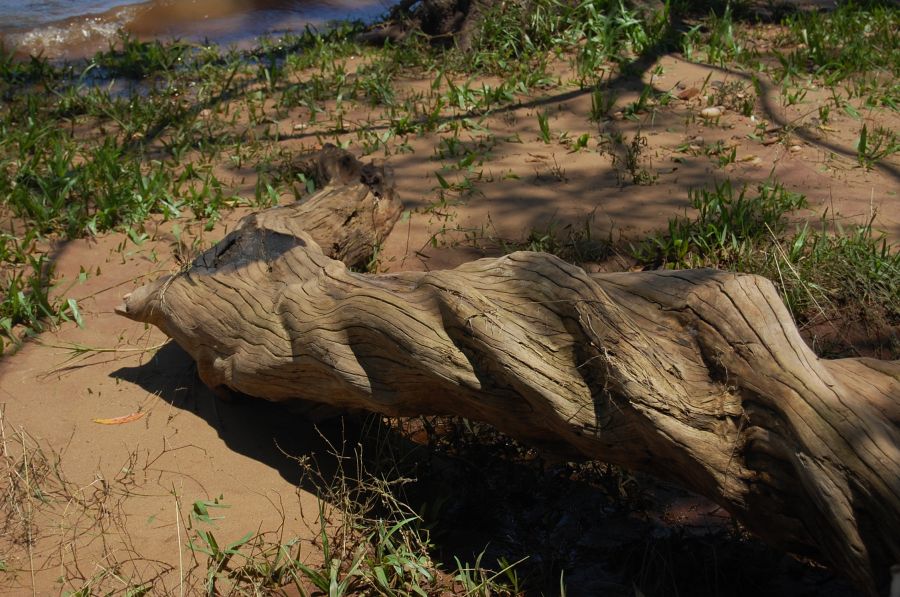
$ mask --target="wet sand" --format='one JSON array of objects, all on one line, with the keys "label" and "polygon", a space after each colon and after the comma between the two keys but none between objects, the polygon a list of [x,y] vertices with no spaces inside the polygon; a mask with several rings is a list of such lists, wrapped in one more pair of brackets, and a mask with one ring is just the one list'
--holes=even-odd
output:
[{"label": "wet sand", "polygon": [[[390,0],[151,0],[135,4],[124,3],[97,14],[84,14],[34,26],[0,26],[0,41],[19,56],[40,55],[52,59],[82,59],[108,48],[123,32],[143,40],[161,39],[179,39],[196,42],[207,41],[244,48],[252,47],[260,36],[302,31],[308,26],[320,29],[337,20],[356,20],[371,21],[387,11]],[[26,14],[22,14],[21,21],[33,20]]]}]

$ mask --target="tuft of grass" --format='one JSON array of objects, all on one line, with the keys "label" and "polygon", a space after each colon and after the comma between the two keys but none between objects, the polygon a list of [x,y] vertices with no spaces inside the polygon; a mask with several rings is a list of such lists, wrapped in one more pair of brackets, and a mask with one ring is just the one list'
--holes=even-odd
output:
[{"label": "tuft of grass", "polygon": [[435,548],[422,518],[405,500],[405,487],[415,481],[404,473],[409,454],[400,453],[384,433],[386,429],[377,417],[369,417],[373,441],[351,447],[345,439],[335,444],[323,437],[337,469],[325,474],[308,455],[296,458],[305,483],[315,488],[319,498],[314,540],[284,536],[281,530],[270,532],[250,530],[234,540],[224,541],[218,535],[217,522],[227,514],[230,507],[222,496],[194,501],[188,519],[189,550],[204,560],[197,571],[203,576],[204,591],[208,594],[269,594],[291,587],[301,595],[326,594],[333,596],[371,594],[411,597],[441,594],[459,594],[510,597],[522,594],[514,564],[503,562],[499,571],[492,571],[482,564],[483,551],[472,566],[457,561],[456,567],[447,570],[431,557]]},{"label": "tuft of grass", "polygon": [[698,267],[715,267],[732,268],[739,267],[750,254],[772,234],[780,235],[787,225],[786,215],[795,210],[806,206],[805,196],[787,191],[781,184],[769,182],[759,185],[755,196],[749,195],[746,187],[736,190],[729,179],[711,189],[697,189],[689,192],[691,206],[697,213],[695,217],[677,217],[669,220],[667,233],[657,235],[647,242],[634,248],[635,257],[640,261],[671,269]]},{"label": "tuft of grass", "polygon": [[736,30],[732,6],[728,2],[722,15],[718,15],[714,12],[710,14],[707,24],[709,33],[706,42],[707,61],[711,64],[725,66],[728,62],[746,60],[748,52]]},{"label": "tuft of grass", "polygon": [[626,143],[624,136],[620,135],[609,136],[605,141],[605,148],[611,154],[612,165],[615,170],[618,184],[623,187],[625,183],[625,172],[629,175],[633,185],[653,185],[659,176],[651,171],[650,157],[647,153],[648,139],[638,130],[630,142]]},{"label": "tuft of grass", "polygon": [[900,152],[900,139],[895,131],[877,126],[870,131],[867,124],[862,125],[856,146],[858,163],[869,170],[878,162]]},{"label": "tuft of grass", "polygon": [[183,63],[190,49],[189,45],[178,41],[164,43],[158,40],[143,42],[124,32],[110,43],[108,51],[96,53],[88,69],[99,67],[104,70],[102,74],[105,78],[122,77],[137,79],[143,79],[156,74],[169,73]]},{"label": "tuft of grass", "polygon": [[778,281],[787,305],[795,315],[806,321],[824,315],[826,320],[837,319],[836,314],[843,314],[848,321],[870,321],[892,326],[900,325],[900,248],[889,242],[885,236],[874,231],[871,220],[864,224],[847,227],[823,217],[817,229],[805,222],[792,236],[772,241],[776,246],[768,263],[763,264],[763,273]]},{"label": "tuft of grass", "polygon": [[550,253],[566,261],[577,264],[601,261],[611,255],[612,251],[611,239],[596,239],[593,230],[592,217],[588,217],[580,226],[570,224],[560,225],[552,220],[545,228],[535,228],[531,230],[526,238],[522,240],[516,240],[496,239],[505,254],[521,250]]},{"label": "tuft of grass", "polygon": [[545,144],[549,144],[551,141],[551,133],[549,124],[548,120],[548,116],[546,112],[539,112],[537,116],[539,128],[539,134],[540,138]]},{"label": "tuft of grass", "polygon": [[26,60],[18,60],[13,52],[0,42],[0,88],[4,96],[11,97],[18,87],[36,82],[56,80],[62,77],[68,69],[55,66],[42,56],[31,56]]},{"label": "tuft of grass", "polygon": [[669,220],[668,231],[632,248],[635,258],[648,266],[668,268],[713,267],[763,275],[775,281],[785,303],[800,325],[841,320],[846,326],[856,322],[890,327],[900,325],[900,249],[872,229],[872,221],[847,229],[823,217],[817,228],[806,222],[790,233],[789,213],[806,206],[805,196],[787,191],[781,184],[768,182],[758,186],[755,195],[742,188],[739,192],[727,181],[710,189],[699,189],[690,193],[691,204],[696,213],[693,217],[677,217]]}]

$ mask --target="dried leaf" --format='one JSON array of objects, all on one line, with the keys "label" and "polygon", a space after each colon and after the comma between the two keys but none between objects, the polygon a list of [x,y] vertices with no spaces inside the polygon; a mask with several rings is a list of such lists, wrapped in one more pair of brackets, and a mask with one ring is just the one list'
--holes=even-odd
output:
[{"label": "dried leaf", "polygon": [[147,412],[136,412],[131,414],[114,418],[97,418],[92,421],[96,423],[106,425],[118,425],[127,423],[141,419]]},{"label": "dried leaf", "polygon": [[700,93],[699,89],[695,87],[691,87],[682,91],[677,94],[677,98],[681,100],[688,100],[696,96]]}]

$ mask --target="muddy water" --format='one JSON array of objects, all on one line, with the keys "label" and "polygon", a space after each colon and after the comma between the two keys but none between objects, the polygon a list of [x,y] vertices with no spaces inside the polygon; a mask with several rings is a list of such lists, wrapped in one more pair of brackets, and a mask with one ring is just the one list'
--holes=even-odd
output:
[{"label": "muddy water", "polygon": [[82,0],[0,0],[0,41],[20,55],[41,54],[50,58],[82,58],[107,47],[123,31],[142,39],[165,39],[178,38],[191,41],[211,40],[225,45],[250,46],[260,35],[274,35],[291,31],[301,31],[308,25],[320,28],[335,20],[350,19],[372,20],[386,12],[390,0]]}]

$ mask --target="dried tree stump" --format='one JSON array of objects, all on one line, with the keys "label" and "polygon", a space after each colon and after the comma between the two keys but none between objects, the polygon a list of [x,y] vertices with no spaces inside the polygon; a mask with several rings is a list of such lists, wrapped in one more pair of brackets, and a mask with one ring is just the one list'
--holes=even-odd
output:
[{"label": "dried tree stump", "polygon": [[[771,283],[762,277],[707,270],[592,275],[549,254],[526,252],[472,262],[452,270],[378,275],[354,273],[341,261],[387,230],[399,211],[391,196],[376,201],[369,187],[357,177],[343,187],[327,187],[305,206],[263,211],[180,274],[143,286],[127,297],[119,312],[132,319],[155,324],[192,355],[204,383],[275,401],[301,399],[394,415],[453,414],[482,420],[515,437],[561,453],[601,460],[669,479],[720,504],[758,536],[785,549],[825,561],[873,595],[886,589],[890,566],[900,559],[900,363],[867,359],[821,360],[807,347]],[[330,205],[328,197],[358,197],[358,210]]]}]

